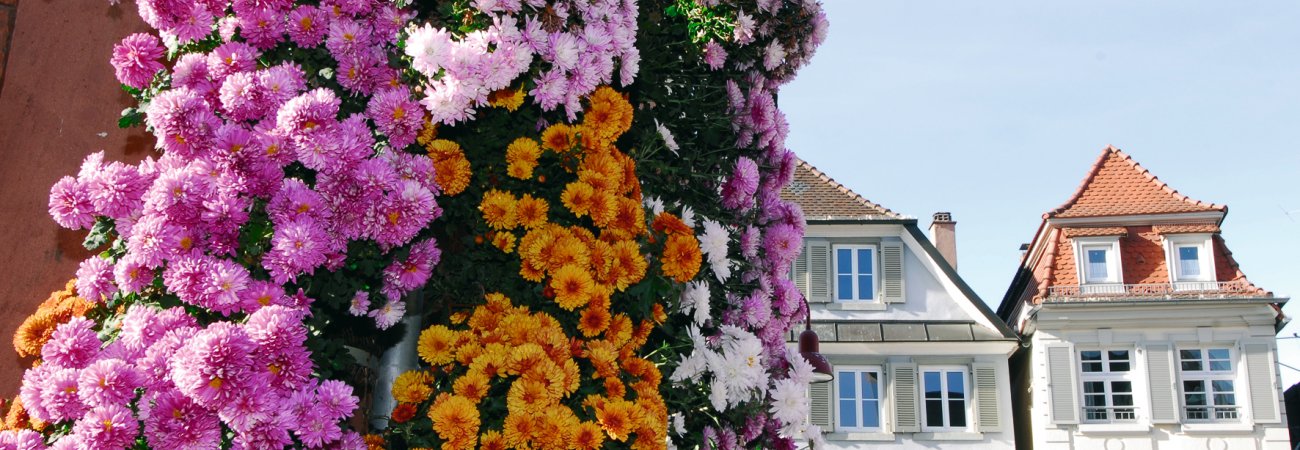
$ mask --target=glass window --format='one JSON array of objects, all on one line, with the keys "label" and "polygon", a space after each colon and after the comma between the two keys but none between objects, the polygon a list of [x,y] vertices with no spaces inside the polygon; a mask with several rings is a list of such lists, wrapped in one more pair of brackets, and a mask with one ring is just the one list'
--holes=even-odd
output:
[{"label": "glass window", "polygon": [[922,377],[924,396],[924,419],[923,428],[929,430],[945,430],[966,429],[968,425],[968,400],[967,369],[958,367],[946,368],[928,368],[922,367]]},{"label": "glass window", "polygon": [[1180,279],[1192,279],[1199,278],[1201,274],[1199,256],[1199,246],[1178,246],[1179,274]]},{"label": "glass window", "polygon": [[875,299],[875,247],[869,246],[844,246],[835,246],[835,298],[840,301],[870,301]]},{"label": "glass window", "polygon": [[1230,348],[1185,348],[1179,350],[1181,384],[1185,416],[1190,421],[1239,421],[1238,407],[1235,395],[1235,373]]},{"label": "glass window", "polygon": [[1084,244],[1078,248],[1082,255],[1080,264],[1081,278],[1084,283],[1116,283],[1119,277],[1117,256],[1111,243]]},{"label": "glass window", "polygon": [[1102,249],[1092,249],[1087,251],[1089,276],[1090,279],[1101,279],[1103,280],[1108,278],[1107,255],[1107,251]]},{"label": "glass window", "polygon": [[1086,421],[1097,422],[1134,421],[1138,417],[1133,395],[1132,366],[1131,349],[1109,349],[1107,350],[1080,350],[1079,355],[1083,398],[1084,417]]},{"label": "glass window", "polygon": [[837,397],[838,428],[848,430],[863,430],[878,429],[880,425],[880,372],[878,368],[850,368],[837,371],[838,392]]}]

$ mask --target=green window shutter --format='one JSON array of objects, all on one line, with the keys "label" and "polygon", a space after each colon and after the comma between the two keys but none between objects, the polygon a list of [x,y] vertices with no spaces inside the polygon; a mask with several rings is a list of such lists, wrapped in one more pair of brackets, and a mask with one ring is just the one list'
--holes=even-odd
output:
[{"label": "green window shutter", "polygon": [[1252,415],[1254,423],[1279,423],[1281,420],[1279,412],[1278,390],[1275,384],[1276,376],[1273,369],[1273,361],[1274,357],[1272,347],[1269,342],[1253,342],[1242,345],[1249,386],[1249,394]]},{"label": "green window shutter", "polygon": [[978,432],[1001,432],[1000,416],[998,408],[998,386],[996,366],[990,363],[976,363],[972,365],[975,406],[978,422]]},{"label": "green window shutter", "polygon": [[1052,417],[1052,422],[1058,424],[1074,424],[1079,423],[1079,410],[1077,392],[1078,386],[1072,345],[1066,344],[1053,344],[1046,346],[1046,355],[1050,394]]},{"label": "green window shutter", "polygon": [[885,303],[897,303],[905,301],[904,289],[903,256],[903,243],[888,242],[881,245],[881,274],[882,298]]},{"label": "green window shutter", "polygon": [[834,428],[834,424],[832,412],[831,386],[831,382],[822,382],[809,384],[810,394],[810,422],[822,428],[823,432],[831,432]]},{"label": "green window shutter", "polygon": [[1151,405],[1151,415],[1153,423],[1179,423],[1179,416],[1177,390],[1174,383],[1172,346],[1168,343],[1151,343],[1146,345],[1147,372],[1149,384]]},{"label": "green window shutter", "polygon": [[917,401],[917,366],[912,363],[895,363],[890,365],[891,373],[894,408],[894,432],[920,432],[919,411],[919,405]]},{"label": "green window shutter", "polygon": [[810,241],[807,246],[809,273],[808,290],[809,294],[807,298],[809,302],[828,302],[832,301],[830,273],[831,249],[829,243],[822,241]]},{"label": "green window shutter", "polygon": [[806,299],[809,297],[809,274],[808,259],[809,255],[808,246],[805,244],[801,253],[795,259],[792,265],[792,277],[795,285]]}]

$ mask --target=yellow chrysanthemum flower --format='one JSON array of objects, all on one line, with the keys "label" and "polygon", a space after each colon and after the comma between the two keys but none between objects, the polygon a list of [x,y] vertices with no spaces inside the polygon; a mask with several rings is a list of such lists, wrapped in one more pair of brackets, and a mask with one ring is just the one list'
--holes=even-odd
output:
[{"label": "yellow chrysanthemum flower", "polygon": [[507,448],[505,444],[504,438],[501,432],[497,430],[488,430],[479,436],[479,450],[504,450]]},{"label": "yellow chrysanthemum flower", "polygon": [[607,86],[602,86],[589,96],[589,105],[584,113],[583,120],[584,130],[591,134],[592,139],[598,140],[601,147],[607,146],[628,130],[631,125],[633,117],[633,110],[631,104],[618,92]]},{"label": "yellow chrysanthemum flower", "polygon": [[420,334],[418,342],[418,352],[422,359],[432,365],[436,366],[449,363],[454,359],[455,351],[455,346],[459,333],[441,325],[435,325],[426,329]]},{"label": "yellow chrysanthemum flower", "polygon": [[674,233],[668,237],[660,260],[662,265],[661,269],[664,275],[682,283],[689,281],[698,273],[702,257],[697,238],[689,234]]},{"label": "yellow chrysanthemum flower", "polygon": [[395,399],[400,402],[411,403],[420,403],[426,400],[433,393],[431,385],[433,381],[432,377],[426,372],[421,370],[414,370],[403,373],[396,378],[393,384],[391,391]]},{"label": "yellow chrysanthemum flower", "polygon": [[541,153],[541,149],[538,143],[531,138],[521,137],[512,142],[506,149],[507,174],[512,177],[519,179],[527,179],[531,178],[536,167]]},{"label": "yellow chrysanthemum flower", "polygon": [[578,181],[568,183],[561,195],[561,200],[565,207],[574,214],[579,217],[583,217],[589,213],[595,200],[596,192],[592,186],[584,182]]},{"label": "yellow chrysanthemum flower", "polygon": [[513,413],[538,414],[554,400],[550,395],[546,385],[538,381],[520,378],[513,382],[507,394],[507,400],[508,412]]},{"label": "yellow chrysanthemum flower", "polygon": [[490,386],[490,380],[487,375],[481,372],[471,370],[464,375],[458,378],[453,384],[453,392],[456,394],[477,402],[481,401],[486,395]]},{"label": "yellow chrysanthemum flower", "polygon": [[567,152],[572,149],[578,144],[577,138],[578,128],[565,124],[561,123],[552,125],[543,131],[542,136],[542,146],[547,149],[555,152],[562,153]]},{"label": "yellow chrysanthemum flower", "polygon": [[522,226],[528,229],[532,229],[544,226],[547,222],[547,216],[549,209],[549,205],[544,199],[536,198],[528,194],[524,194],[518,201],[516,205],[516,214],[517,222]]},{"label": "yellow chrysanthemum flower", "polygon": [[625,442],[637,424],[636,409],[632,403],[621,399],[608,399],[596,408],[596,418],[601,427],[612,439]]},{"label": "yellow chrysanthemum flower", "polygon": [[605,439],[605,434],[600,425],[593,422],[581,422],[574,431],[572,442],[572,448],[579,450],[591,450],[600,449]]},{"label": "yellow chrysanthemum flower", "polygon": [[571,311],[586,304],[589,300],[595,286],[590,273],[584,269],[575,265],[566,265],[553,272],[551,281],[549,285],[555,296],[555,300],[558,305],[566,310]]},{"label": "yellow chrysanthemum flower", "polygon": [[517,224],[515,208],[517,200],[510,193],[494,189],[485,193],[479,208],[484,220],[489,227],[498,230],[507,230],[515,228]]},{"label": "yellow chrysanthemum flower", "polygon": [[504,108],[511,112],[515,112],[523,104],[525,97],[524,90],[522,86],[518,89],[508,88],[495,91],[489,95],[489,102],[491,106]]},{"label": "yellow chrysanthemum flower", "polygon": [[468,186],[472,173],[470,164],[459,144],[445,139],[436,139],[424,144],[433,163],[435,170],[435,181],[445,195],[456,195],[464,191]]},{"label": "yellow chrysanthemum flower", "polygon": [[498,232],[493,236],[492,243],[497,248],[506,253],[512,252],[515,246],[517,237],[513,233],[502,231],[503,232]]},{"label": "yellow chrysanthemum flower", "polygon": [[475,402],[458,395],[441,394],[429,410],[428,416],[433,422],[432,427],[437,434],[446,441],[442,449],[448,450],[448,445],[454,449],[472,449],[477,443],[480,424],[480,416]]},{"label": "yellow chrysanthemum flower", "polygon": [[437,124],[432,123],[431,119],[426,115],[423,122],[423,126],[417,136],[417,143],[422,146],[426,146],[437,137]]},{"label": "yellow chrysanthemum flower", "polygon": [[611,317],[607,309],[599,307],[595,305],[591,305],[582,312],[578,325],[578,330],[586,337],[593,337],[604,331],[610,323]]}]

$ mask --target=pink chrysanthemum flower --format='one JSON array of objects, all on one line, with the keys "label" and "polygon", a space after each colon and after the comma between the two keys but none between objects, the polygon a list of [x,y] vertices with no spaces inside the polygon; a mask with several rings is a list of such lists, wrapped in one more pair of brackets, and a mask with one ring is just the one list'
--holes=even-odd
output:
[{"label": "pink chrysanthemum flower", "polygon": [[67,322],[59,325],[51,335],[50,339],[41,350],[42,360],[47,364],[58,367],[81,369],[90,364],[95,358],[100,349],[101,343],[93,328],[94,322],[81,317],[73,317]]},{"label": "pink chrysanthemum flower", "polygon": [[296,279],[299,274],[308,273],[326,262],[326,257],[330,250],[329,237],[316,221],[305,218],[301,218],[278,225],[271,242],[272,247],[263,258],[263,267],[267,269],[278,284]]},{"label": "pink chrysanthemum flower", "polygon": [[384,270],[385,294],[391,293],[388,298],[399,298],[406,293],[423,286],[428,280],[433,268],[439,261],[441,253],[432,237],[412,245],[408,257],[403,261],[395,261]]},{"label": "pink chrysanthemum flower", "polygon": [[240,35],[250,44],[257,48],[265,50],[273,47],[283,39],[285,31],[285,14],[278,9],[266,8],[256,8],[249,11],[238,13],[240,28]]},{"label": "pink chrysanthemum flower", "polygon": [[25,409],[31,417],[45,421],[52,420],[45,408],[43,390],[49,383],[51,372],[60,368],[48,364],[44,364],[24,371],[21,385],[19,389],[19,396]]},{"label": "pink chrysanthemum flower", "polygon": [[242,301],[242,308],[244,312],[251,313],[268,306],[273,305],[288,305],[284,291],[284,288],[279,284],[270,281],[258,280],[253,280],[245,290],[241,293]]},{"label": "pink chrysanthemum flower", "polygon": [[92,409],[74,425],[74,433],[83,440],[87,449],[106,450],[119,450],[128,448],[134,443],[139,431],[138,422],[131,410],[122,405],[114,404],[105,404]]},{"label": "pink chrysanthemum flower", "polygon": [[395,191],[386,196],[384,203],[378,208],[380,216],[374,234],[375,241],[385,248],[400,245],[410,240],[431,220],[441,213],[430,190],[414,180],[401,180]]},{"label": "pink chrysanthemum flower", "polygon": [[267,418],[254,424],[248,429],[236,434],[234,438],[234,448],[252,449],[275,448],[273,449],[283,448],[294,443],[288,431],[297,425],[296,421],[290,414],[286,408],[272,412]]},{"label": "pink chrysanthemum flower", "polygon": [[184,87],[163,91],[152,99],[146,113],[147,124],[152,128],[161,148],[180,157],[192,157],[200,150],[210,145],[212,137],[220,122],[211,108],[199,92]]},{"label": "pink chrysanthemum flower", "polygon": [[215,259],[207,268],[208,276],[204,283],[203,290],[200,296],[202,306],[227,316],[231,313],[238,311],[241,305],[241,293],[248,285],[251,279],[247,269],[233,261],[222,259]]},{"label": "pink chrysanthemum flower", "polygon": [[378,91],[372,98],[368,106],[367,115],[375,124],[377,129],[388,137],[391,146],[398,149],[403,148],[413,143],[423,124],[423,113],[419,104],[410,98],[410,91],[406,86]]},{"label": "pink chrysanthemum flower", "polygon": [[310,408],[298,419],[299,423],[296,432],[299,439],[310,448],[318,448],[336,441],[342,437],[342,432],[337,424],[337,420],[331,418],[329,413],[321,408]]},{"label": "pink chrysanthemum flower", "polygon": [[151,395],[151,402],[142,402],[141,417],[145,427],[144,435],[148,443],[154,448],[171,448],[179,450],[206,450],[220,447],[221,438],[221,424],[216,414],[200,406],[175,389],[167,389]]},{"label": "pink chrysanthemum flower", "polygon": [[358,406],[359,402],[358,398],[354,396],[352,387],[342,381],[334,380],[327,380],[321,382],[317,389],[317,404],[331,417],[335,420],[342,420],[351,416]]},{"label": "pink chrysanthemum flower", "polygon": [[722,69],[726,61],[727,53],[723,47],[714,40],[710,40],[704,47],[704,63],[712,70],[718,70]]},{"label": "pink chrysanthemum flower", "polygon": [[76,289],[79,296],[91,301],[100,303],[104,302],[117,291],[113,283],[113,263],[98,256],[92,256],[81,263],[76,274]]},{"label": "pink chrysanthemum flower", "polygon": [[331,89],[319,88],[299,95],[288,101],[278,109],[276,118],[277,130],[282,134],[292,139],[298,139],[325,129],[332,128],[337,121],[337,117],[340,101]]},{"label": "pink chrysanthemum flower", "polygon": [[105,359],[93,363],[80,373],[78,380],[78,394],[83,402],[91,408],[104,405],[117,404],[125,405],[135,398],[135,388],[142,386],[143,378],[135,367],[129,365],[119,359]]},{"label": "pink chrysanthemum flower", "polygon": [[215,16],[203,2],[194,2],[189,8],[188,14],[176,21],[175,26],[170,29],[170,32],[176,36],[178,42],[183,43],[202,39],[208,36],[212,33]]},{"label": "pink chrysanthemum flower", "polygon": [[352,56],[369,46],[371,37],[369,28],[363,23],[344,18],[331,21],[326,42],[326,47],[336,60],[341,60],[348,56]]},{"label": "pink chrysanthemum flower", "polygon": [[355,52],[351,54],[340,57],[339,65],[336,71],[336,77],[341,86],[354,94],[369,95],[375,89],[375,75],[382,61],[377,54],[368,52]]},{"label": "pink chrysanthemum flower", "polygon": [[370,312],[369,315],[376,320],[376,327],[382,330],[388,329],[398,322],[404,316],[406,307],[405,303],[399,300],[390,300],[384,304],[385,305]]},{"label": "pink chrysanthemum flower", "polygon": [[172,72],[172,88],[185,87],[201,94],[205,94],[215,89],[216,85],[210,77],[206,56],[198,53],[188,53],[181,56],[174,65]]},{"label": "pink chrysanthemum flower", "polygon": [[261,53],[255,48],[242,42],[234,41],[224,43],[213,50],[208,57],[208,66],[215,80],[223,80],[225,76],[234,73],[251,71],[257,68],[257,59]]},{"label": "pink chrysanthemum flower", "polygon": [[277,407],[278,399],[273,397],[272,393],[261,390],[261,392],[246,392],[235,397],[218,410],[218,416],[224,424],[230,427],[237,433],[242,433],[250,429],[257,423],[265,420],[272,415]]},{"label": "pink chrysanthemum flower", "polygon": [[104,166],[91,178],[87,182],[87,188],[92,202],[98,214],[116,219],[121,219],[129,217],[139,212],[143,204],[142,198],[152,180],[140,174],[135,167],[123,164],[118,161]]},{"label": "pink chrysanthemum flower", "polygon": [[136,33],[128,36],[113,48],[113,55],[111,59],[117,79],[123,84],[138,89],[143,89],[151,83],[154,75],[164,67],[160,61],[165,51],[157,37],[146,33]]},{"label": "pink chrysanthemum flower", "polygon": [[170,363],[173,381],[178,389],[201,405],[210,408],[221,408],[250,389],[250,356],[257,347],[240,326],[227,322],[218,322],[199,332],[174,354]]},{"label": "pink chrysanthemum flower", "polygon": [[75,434],[70,434],[62,437],[49,446],[47,450],[83,450],[86,446],[85,441],[79,436]]},{"label": "pink chrysanthemum flower", "polygon": [[85,413],[87,408],[78,395],[78,370],[71,368],[61,368],[55,367],[49,371],[41,388],[40,403],[46,413],[46,417],[41,419],[51,422],[55,422],[79,418]]},{"label": "pink chrysanthemum flower", "polygon": [[723,205],[729,209],[736,210],[748,209],[752,204],[754,195],[758,187],[758,166],[753,160],[742,156],[738,160],[730,178],[723,184],[721,192]]},{"label": "pink chrysanthemum flower", "polygon": [[70,176],[65,176],[52,186],[48,205],[50,214],[60,226],[71,229],[77,229],[90,228],[95,222],[94,207],[90,194],[85,184]]},{"label": "pink chrysanthemum flower", "polygon": [[365,291],[357,291],[354,295],[350,302],[348,312],[354,316],[364,316],[369,310],[370,302],[369,297],[369,293]]},{"label": "pink chrysanthemum flower", "polygon": [[0,449],[7,450],[45,450],[46,448],[43,438],[39,433],[29,429],[21,429],[17,430],[10,430],[0,431]]},{"label": "pink chrysanthemum flower", "polygon": [[285,102],[302,92],[305,87],[304,73],[298,65],[293,63],[284,63],[258,72],[258,83],[262,87],[266,100],[272,111],[277,110]]},{"label": "pink chrysanthemum flower", "polygon": [[288,348],[301,346],[306,340],[307,329],[302,324],[304,311],[292,309],[283,306],[273,305],[262,308],[250,315],[244,325],[247,335],[262,349],[276,351]]},{"label": "pink chrysanthemum flower", "polygon": [[315,6],[309,5],[301,5],[289,12],[288,33],[291,40],[300,47],[311,48],[320,45],[329,31],[329,21],[328,14]]},{"label": "pink chrysanthemum flower", "polygon": [[174,354],[199,332],[196,327],[184,327],[166,331],[163,336],[148,347],[143,358],[136,361],[136,365],[144,376],[144,384],[152,389],[162,386],[171,386],[172,374],[170,363]]},{"label": "pink chrysanthemum flower", "polygon": [[301,218],[318,221],[326,220],[332,216],[332,212],[321,195],[307,186],[304,182],[295,178],[286,178],[278,191],[267,205],[267,211],[274,223],[286,223]]},{"label": "pink chrysanthemum flower", "polygon": [[250,72],[237,72],[227,76],[222,83],[219,93],[219,97],[227,118],[236,121],[255,120],[260,118],[266,109],[263,99],[263,94],[257,81],[257,74]]}]

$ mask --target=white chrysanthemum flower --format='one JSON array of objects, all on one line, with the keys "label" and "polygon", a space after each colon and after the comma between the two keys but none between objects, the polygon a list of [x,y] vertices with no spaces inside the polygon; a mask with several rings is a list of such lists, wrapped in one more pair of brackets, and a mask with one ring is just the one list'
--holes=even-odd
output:
[{"label": "white chrysanthemum flower", "polygon": [[651,216],[652,217],[656,216],[664,211],[664,202],[658,197],[648,197],[643,200],[645,207],[650,210]]},{"label": "white chrysanthemum flower", "polygon": [[669,129],[655,119],[654,121],[656,128],[664,142],[665,146],[676,155],[678,154],[679,146],[675,140],[675,138]]},{"label": "white chrysanthemum flower", "polygon": [[712,220],[703,220],[704,234],[700,236],[700,246],[709,264],[719,281],[724,282],[731,276],[731,261],[727,258],[730,239],[729,231],[722,225]]},{"label": "white chrysanthemum flower", "polygon": [[778,67],[783,63],[786,56],[786,52],[785,49],[778,40],[773,40],[767,47],[765,50],[763,61],[764,68],[770,71]]},{"label": "white chrysanthemum flower", "polygon": [[807,392],[807,385],[796,382],[790,379],[781,379],[773,382],[770,395],[772,399],[769,410],[774,418],[785,424],[801,428],[807,420],[810,404]]},{"label": "white chrysanthemum flower", "polygon": [[423,74],[431,77],[436,75],[451,54],[453,45],[450,35],[443,29],[438,29],[427,24],[412,31],[408,38],[404,53],[412,57],[412,67]]},{"label": "white chrysanthemum flower", "polygon": [[792,349],[787,349],[787,360],[790,365],[789,379],[795,382],[805,386],[811,383],[813,375],[813,368],[809,362],[800,354]]},{"label": "white chrysanthemum flower", "polygon": [[679,435],[685,435],[687,431],[685,427],[685,421],[683,413],[679,412],[675,412],[670,417],[670,421],[672,425],[672,430],[675,434]]},{"label": "white chrysanthemum flower", "polygon": [[696,227],[695,216],[693,209],[688,205],[683,207],[680,217],[682,221],[687,227],[694,228]]},{"label": "white chrysanthemum flower", "polygon": [[694,281],[687,284],[681,296],[681,309],[683,313],[691,313],[693,310],[694,321],[696,325],[702,325],[711,318],[710,311],[710,291],[708,283],[701,281]]}]

